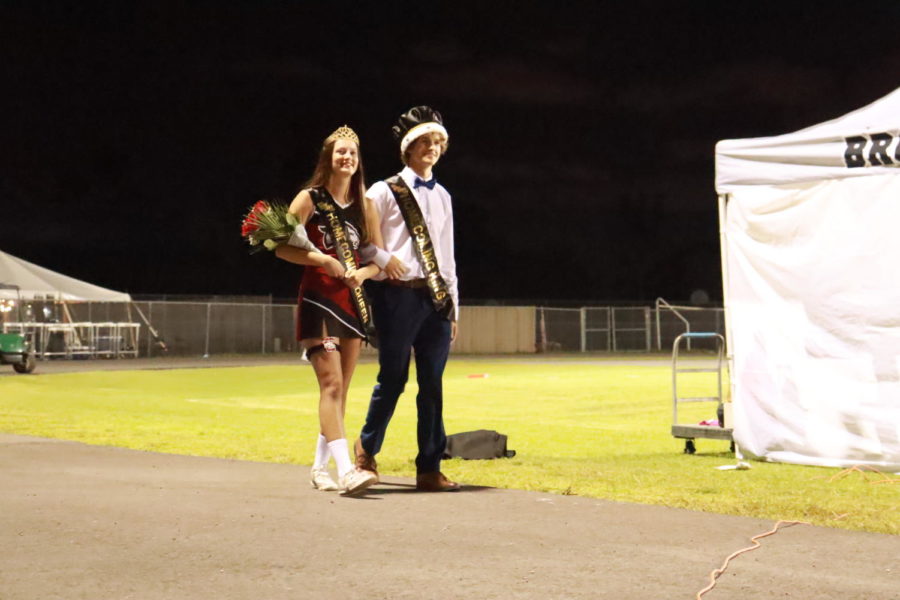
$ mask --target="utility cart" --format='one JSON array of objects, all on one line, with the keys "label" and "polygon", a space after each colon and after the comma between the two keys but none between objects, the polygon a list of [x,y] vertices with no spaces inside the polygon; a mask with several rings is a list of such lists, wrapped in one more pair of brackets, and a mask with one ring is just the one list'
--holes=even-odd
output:
[{"label": "utility cart", "polygon": [[[733,429],[725,426],[724,420],[723,389],[722,374],[725,361],[725,341],[723,336],[717,333],[701,332],[687,332],[676,337],[673,344],[672,370],[673,420],[671,431],[674,438],[685,439],[684,454],[694,454],[696,450],[694,442],[695,438],[703,438],[730,441],[732,452],[734,448],[732,435]],[[687,373],[704,373],[715,376],[715,383],[711,382],[709,386],[715,385],[716,395],[706,396],[679,396],[679,375]],[[679,422],[679,404],[689,402],[716,403],[715,413],[718,424],[683,424]],[[697,366],[697,362],[693,361],[691,366],[683,366],[685,361],[679,362],[682,346],[689,350],[692,340],[714,341],[715,345],[715,358],[708,360],[704,359],[703,366]]]},{"label": "utility cart", "polygon": [[[34,371],[36,364],[36,355],[32,336],[24,331],[7,332],[5,324],[0,331],[0,365],[12,365],[15,372],[25,374]],[[21,299],[20,290],[17,285],[0,283],[0,289],[15,290],[16,294],[16,306],[19,317],[17,321],[21,322]]]}]

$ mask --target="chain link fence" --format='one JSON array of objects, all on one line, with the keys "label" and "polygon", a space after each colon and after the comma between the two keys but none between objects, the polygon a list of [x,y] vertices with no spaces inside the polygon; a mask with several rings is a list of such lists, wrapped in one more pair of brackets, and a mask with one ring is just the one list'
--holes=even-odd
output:
[{"label": "chain link fence", "polygon": [[[194,302],[136,302],[157,332],[157,340],[150,334],[145,341],[141,356],[176,355],[197,355],[263,353],[273,353],[297,350],[294,332],[294,318],[295,306],[291,304],[270,304]],[[160,341],[166,346],[165,351]]]},{"label": "chain link fence", "polygon": [[666,303],[653,306],[608,306],[569,308],[537,307],[536,330],[536,345],[539,351],[550,352],[640,352],[669,351],[677,336],[688,331],[697,332],[712,332],[724,335],[724,309],[715,307],[672,306]]},{"label": "chain link fence", "polygon": [[[122,336],[121,340],[104,340],[104,344],[121,350],[123,356],[199,356],[288,352],[298,350],[294,328],[295,304],[287,302],[273,302],[266,297],[239,301],[199,301],[143,300],[130,303],[95,302],[65,304],[49,301],[27,303],[26,318],[36,330],[54,323],[122,325],[121,331],[136,331],[137,335]],[[533,325],[529,323],[524,333],[527,339],[533,327],[534,344],[521,343],[519,348],[533,348],[538,352],[640,352],[669,351],[675,338],[686,331],[724,333],[724,309],[714,307],[672,306],[661,299],[652,306],[586,306],[577,308],[537,307],[494,307],[498,311],[534,311]],[[479,340],[500,340],[492,344],[467,344],[463,338],[455,346],[476,353],[494,353],[509,351],[500,345],[505,336],[522,334],[505,330],[510,320],[499,318],[467,328],[465,316],[476,317],[464,306],[461,312],[461,336],[479,336]],[[68,338],[53,339],[45,336],[41,345],[52,352],[60,343],[71,343]],[[488,331],[491,322],[496,322],[495,331]],[[4,322],[4,328],[8,329],[14,324]]]}]

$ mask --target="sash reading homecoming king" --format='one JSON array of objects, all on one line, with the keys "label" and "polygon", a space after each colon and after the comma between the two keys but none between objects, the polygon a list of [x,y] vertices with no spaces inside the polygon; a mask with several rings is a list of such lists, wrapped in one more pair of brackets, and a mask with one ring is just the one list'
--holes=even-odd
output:
[{"label": "sash reading homecoming king", "polygon": [[[329,232],[334,241],[337,258],[341,262],[345,269],[358,268],[358,266],[350,240],[347,236],[341,217],[337,214],[336,205],[328,191],[320,188],[312,188],[310,192],[317,210],[323,215]],[[356,307],[366,335],[367,342],[373,347],[377,347],[376,334],[369,304],[362,286],[351,289],[351,296]]]},{"label": "sash reading homecoming king", "polygon": [[430,294],[435,310],[449,320],[454,311],[453,302],[446,283],[441,275],[431,239],[420,208],[407,184],[398,174],[386,180],[395,197],[399,208],[411,237],[419,260],[422,265]]}]

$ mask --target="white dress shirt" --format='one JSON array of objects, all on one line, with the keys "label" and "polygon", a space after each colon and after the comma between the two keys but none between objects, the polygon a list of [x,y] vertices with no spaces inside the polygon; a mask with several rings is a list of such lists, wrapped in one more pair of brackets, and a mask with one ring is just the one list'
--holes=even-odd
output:
[{"label": "white dress shirt", "polygon": [[[431,239],[441,274],[451,295],[454,305],[455,319],[458,319],[459,307],[454,244],[453,214],[450,194],[440,183],[436,183],[433,189],[422,186],[415,188],[414,183],[418,176],[410,167],[405,167],[399,174],[409,187],[421,211]],[[393,193],[386,182],[380,181],[370,187],[366,194],[374,204],[380,215],[381,231],[386,252],[395,256],[409,268],[403,279],[407,280],[425,278],[425,272],[419,260],[414,244]],[[386,276],[383,272],[375,276],[375,280],[384,280]]]}]

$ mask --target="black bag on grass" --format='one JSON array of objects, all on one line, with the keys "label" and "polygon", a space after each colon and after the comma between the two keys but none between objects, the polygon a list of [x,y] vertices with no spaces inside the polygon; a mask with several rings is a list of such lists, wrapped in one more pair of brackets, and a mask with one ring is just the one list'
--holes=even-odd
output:
[{"label": "black bag on grass", "polygon": [[448,436],[446,448],[443,454],[443,458],[482,459],[506,458],[515,456],[516,452],[512,450],[507,450],[507,436],[496,431],[495,430],[479,430],[459,433]]}]

